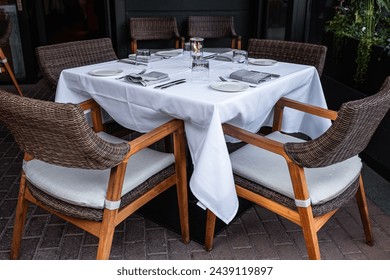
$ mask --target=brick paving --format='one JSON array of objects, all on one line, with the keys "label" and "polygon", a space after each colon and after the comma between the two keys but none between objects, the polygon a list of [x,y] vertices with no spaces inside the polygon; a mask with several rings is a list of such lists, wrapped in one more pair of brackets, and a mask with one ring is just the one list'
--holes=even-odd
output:
[{"label": "brick paving", "polygon": [[[186,245],[181,242],[179,235],[136,214],[130,217],[116,228],[110,259],[143,260],[157,260],[161,259],[180,260],[250,260],[257,259],[280,260],[299,260],[308,258],[300,227],[258,206],[250,208],[219,233],[215,238],[213,251],[209,252],[205,251],[202,245],[193,241]],[[322,258],[329,260],[390,260],[390,216],[385,214],[373,201],[369,200],[369,209],[376,244],[372,247],[365,244],[363,232],[356,204],[352,201],[341,209],[318,233]],[[34,206],[30,206],[21,247],[21,259],[28,260],[37,259],[52,260],[75,259],[95,259],[97,250],[97,238]],[[18,187],[22,158],[22,154],[8,131],[0,125],[0,260],[7,260],[9,257]],[[23,85],[22,88],[27,96],[48,100],[52,99],[53,93],[48,92],[40,81],[37,86],[32,87]],[[366,166],[362,172],[372,172]],[[1,88],[12,89],[8,85]],[[365,180],[366,185],[371,183]]]}]

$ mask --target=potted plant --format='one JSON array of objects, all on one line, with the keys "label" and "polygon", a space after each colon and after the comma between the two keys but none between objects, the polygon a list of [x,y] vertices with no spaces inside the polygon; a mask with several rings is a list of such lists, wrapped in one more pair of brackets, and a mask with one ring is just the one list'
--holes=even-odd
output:
[{"label": "potted plant", "polygon": [[335,13],[333,17],[327,24],[325,30],[333,32],[333,44],[337,50],[343,47],[346,38],[354,38],[358,40],[356,59],[356,70],[354,76],[355,82],[362,83],[365,81],[373,47],[380,46],[387,55],[390,55],[389,47],[390,43],[390,21],[389,17],[390,5],[390,0],[338,0],[338,4],[335,8]]}]

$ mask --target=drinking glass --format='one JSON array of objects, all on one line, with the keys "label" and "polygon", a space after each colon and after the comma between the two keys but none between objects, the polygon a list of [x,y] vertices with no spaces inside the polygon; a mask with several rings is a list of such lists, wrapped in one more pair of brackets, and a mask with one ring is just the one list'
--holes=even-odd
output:
[{"label": "drinking glass", "polygon": [[195,59],[192,61],[191,74],[191,81],[194,83],[208,83],[209,81],[209,69],[210,69],[209,65],[209,61],[204,59]]},{"label": "drinking glass", "polygon": [[190,38],[191,50],[191,55],[193,60],[202,59],[203,57],[203,47],[204,39],[199,37],[192,37],[194,38]]},{"label": "drinking glass", "polygon": [[232,60],[233,64],[233,69],[242,69],[247,67],[248,63],[248,52],[244,50],[233,50],[233,56]]},{"label": "drinking glass", "polygon": [[185,42],[183,50],[183,58],[186,60],[191,60],[191,43],[189,42]]},{"label": "drinking glass", "polygon": [[137,49],[136,52],[136,63],[137,67],[139,66],[148,67],[150,58],[151,58],[151,53],[149,49]]}]

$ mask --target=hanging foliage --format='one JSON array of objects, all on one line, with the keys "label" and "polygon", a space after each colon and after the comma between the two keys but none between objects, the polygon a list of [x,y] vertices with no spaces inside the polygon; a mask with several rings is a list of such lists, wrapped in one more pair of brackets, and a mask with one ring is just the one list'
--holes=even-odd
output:
[{"label": "hanging foliage", "polygon": [[356,72],[354,78],[357,83],[361,83],[365,81],[369,63],[371,56],[372,46],[375,45],[386,47],[390,38],[390,0],[339,0],[338,4],[335,8],[335,16],[327,23],[326,30],[334,33],[336,48],[341,47],[340,43],[343,42],[343,37],[351,37],[359,40],[356,62]]}]

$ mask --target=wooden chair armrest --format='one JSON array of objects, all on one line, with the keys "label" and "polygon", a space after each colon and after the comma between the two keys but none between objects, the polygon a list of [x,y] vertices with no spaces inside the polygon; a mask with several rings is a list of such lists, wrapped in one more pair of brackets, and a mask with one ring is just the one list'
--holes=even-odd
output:
[{"label": "wooden chair armrest", "polygon": [[332,120],[336,119],[338,114],[337,111],[326,109],[321,107],[308,104],[297,101],[283,97],[275,104],[274,111],[273,131],[281,130],[282,123],[283,111],[284,107],[288,107],[294,109],[314,115]]},{"label": "wooden chair armrest", "polygon": [[96,101],[92,99],[89,99],[85,101],[78,104],[84,111],[86,111],[90,110],[91,113],[92,127],[95,132],[100,132],[104,130],[101,107],[100,106]]},{"label": "wooden chair armrest", "polygon": [[130,157],[132,155],[149,146],[154,143],[175,132],[180,132],[184,131],[184,124],[182,120],[174,119],[140,136],[135,139],[128,142],[131,148],[129,152],[123,161],[127,161]]},{"label": "wooden chair armrest", "polygon": [[288,156],[285,152],[283,147],[283,143],[281,143],[258,134],[252,133],[241,128],[228,124],[223,124],[223,129],[224,133],[235,138],[243,141],[247,143],[264,149],[282,156],[287,160],[289,160]]}]

